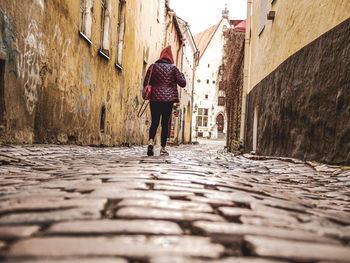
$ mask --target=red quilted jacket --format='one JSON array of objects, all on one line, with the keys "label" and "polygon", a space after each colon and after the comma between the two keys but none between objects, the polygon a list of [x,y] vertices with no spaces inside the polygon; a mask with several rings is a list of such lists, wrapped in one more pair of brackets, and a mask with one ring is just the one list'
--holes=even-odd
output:
[{"label": "red quilted jacket", "polygon": [[143,85],[144,87],[147,85],[152,66],[154,65],[150,81],[152,88],[150,99],[150,101],[178,102],[179,102],[178,92],[177,89],[177,85],[184,87],[186,86],[186,80],[184,74],[180,72],[178,68],[173,64],[171,63],[169,59],[164,58],[157,61],[149,67],[145,77]]}]

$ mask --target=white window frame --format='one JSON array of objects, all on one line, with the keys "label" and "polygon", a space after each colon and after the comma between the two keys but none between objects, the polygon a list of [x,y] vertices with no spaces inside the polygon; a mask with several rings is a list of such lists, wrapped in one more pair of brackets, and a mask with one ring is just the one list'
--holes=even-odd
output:
[{"label": "white window frame", "polygon": [[92,44],[91,40],[92,32],[92,12],[94,1],[95,0],[80,0],[80,21],[79,32],[80,36],[84,38],[89,44]]},{"label": "white window frame", "polygon": [[118,10],[118,15],[117,34],[117,45],[115,61],[115,66],[121,70],[122,68],[122,62],[123,54],[124,42],[126,23],[126,2],[125,0],[121,0],[119,1]]},{"label": "white window frame", "polygon": [[101,27],[100,44],[100,48],[99,53],[104,57],[109,60],[110,38],[111,18],[111,12],[112,4],[111,6],[112,0],[101,0]]},{"label": "white window frame", "polygon": [[[209,109],[207,108],[198,108],[197,123],[197,127],[208,127],[208,119],[209,113],[208,115]],[[204,125],[205,124],[207,125]]]}]

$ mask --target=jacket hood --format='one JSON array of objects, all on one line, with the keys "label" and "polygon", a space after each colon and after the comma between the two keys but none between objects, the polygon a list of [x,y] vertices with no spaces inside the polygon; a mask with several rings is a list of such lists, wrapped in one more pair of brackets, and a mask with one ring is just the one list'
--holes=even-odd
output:
[{"label": "jacket hood", "polygon": [[170,60],[171,63],[174,64],[174,61],[171,49],[171,46],[170,45],[165,48],[163,50],[160,55],[160,56],[159,60],[166,59]]}]

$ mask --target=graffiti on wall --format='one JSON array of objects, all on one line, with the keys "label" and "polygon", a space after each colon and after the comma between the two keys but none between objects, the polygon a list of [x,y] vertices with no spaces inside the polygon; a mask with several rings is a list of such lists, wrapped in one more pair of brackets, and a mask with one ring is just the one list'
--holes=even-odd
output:
[{"label": "graffiti on wall", "polygon": [[91,110],[90,99],[89,95],[84,93],[85,92],[79,92],[77,104],[75,106],[75,112],[76,114],[87,115],[91,113]]},{"label": "graffiti on wall", "polygon": [[[53,50],[52,61],[56,68],[57,75],[56,77],[59,91],[60,90],[64,92],[68,84],[66,83],[71,79],[69,75],[73,70],[68,70],[68,74],[65,65],[69,65],[69,63],[65,63],[68,56],[69,48],[71,43],[71,39],[67,38],[67,40],[62,33],[62,32],[58,25],[56,24],[55,26],[53,38],[53,42],[55,46]],[[49,42],[48,45],[50,44]]]},{"label": "graffiti on wall", "polygon": [[31,20],[28,26],[27,35],[24,40],[24,47],[23,52],[20,58],[19,65],[19,75],[24,81],[24,97],[25,95],[27,109],[30,114],[32,114],[36,103],[38,99],[38,87],[40,83],[40,58],[44,53],[44,46],[42,42],[42,35],[35,20]]},{"label": "graffiti on wall", "polygon": [[83,74],[82,81],[84,86],[88,87],[91,95],[91,97],[95,89],[95,85],[92,82],[92,76],[91,67],[91,63],[87,61],[84,61],[83,64]]},{"label": "graffiti on wall", "polygon": [[8,16],[5,11],[3,11],[0,7],[0,31],[1,29],[0,36],[0,55],[6,58],[7,59],[8,69],[8,74],[13,74],[17,80],[18,77],[17,62],[17,58],[19,54],[17,46],[18,46],[16,37],[15,36],[13,23],[13,19]]}]

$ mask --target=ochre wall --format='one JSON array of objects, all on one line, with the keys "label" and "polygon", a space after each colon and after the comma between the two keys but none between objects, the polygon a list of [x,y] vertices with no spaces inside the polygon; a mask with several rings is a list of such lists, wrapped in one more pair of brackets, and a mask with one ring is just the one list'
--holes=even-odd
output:
[{"label": "ochre wall", "polygon": [[[97,53],[100,48],[100,35],[101,9],[100,2],[94,0],[91,45],[79,35],[80,1],[60,0],[37,0],[29,1],[11,0],[0,0],[0,26],[2,30],[0,37],[0,58],[5,60],[5,107],[3,128],[0,137],[0,142],[26,143],[37,142],[43,143],[52,142],[104,145],[139,144],[147,137],[147,114],[142,118],[137,118],[137,110],[141,100],[141,85],[145,60],[149,66],[158,56],[163,46],[164,30],[164,12],[158,0],[149,0],[145,5],[142,0],[126,1],[126,26],[124,42],[122,70],[115,68],[117,32],[118,1],[112,1],[110,36],[109,61]],[[100,121],[102,104],[106,109],[104,133],[100,133]],[[156,9],[149,6],[161,8],[158,14]]]},{"label": "ochre wall", "polygon": [[350,17],[350,0],[319,0],[315,1],[309,0],[299,0],[295,1],[289,0],[275,0],[271,6],[271,0],[267,0],[267,12],[271,10],[276,11],[276,18],[272,21],[267,19],[265,29],[259,37],[260,21],[260,14],[261,0],[254,0],[253,3],[251,42],[250,74],[248,90],[249,91],[283,62],[289,57],[308,44],[323,34]]}]

